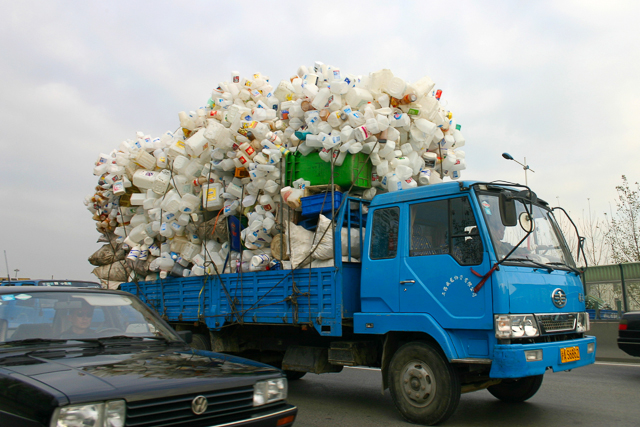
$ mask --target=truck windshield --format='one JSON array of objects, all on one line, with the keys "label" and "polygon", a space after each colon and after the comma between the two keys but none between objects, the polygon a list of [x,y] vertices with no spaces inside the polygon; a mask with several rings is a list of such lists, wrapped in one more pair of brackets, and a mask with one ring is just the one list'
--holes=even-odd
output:
[{"label": "truck windshield", "polygon": [[[531,206],[534,225],[534,230],[518,247],[509,257],[507,261],[522,262],[530,261],[549,265],[555,268],[565,265],[570,268],[575,268],[575,264],[561,232],[552,214],[548,209],[536,204],[531,205],[527,204],[527,208]],[[519,224],[506,228],[502,223],[499,206],[499,194],[478,194],[478,197],[482,212],[491,235],[492,242],[499,261],[505,258],[519,242],[524,238],[527,233]],[[526,210],[522,201],[515,200],[517,217]]]}]

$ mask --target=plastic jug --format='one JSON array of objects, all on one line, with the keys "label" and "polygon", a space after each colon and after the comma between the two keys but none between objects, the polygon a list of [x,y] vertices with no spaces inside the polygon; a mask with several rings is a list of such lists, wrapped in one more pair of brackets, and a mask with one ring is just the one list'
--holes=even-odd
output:
[{"label": "plastic jug", "polygon": [[212,184],[207,184],[203,185],[202,198],[202,204],[203,208],[210,211],[215,210],[221,209],[224,205],[224,201],[221,196],[222,192],[222,184],[218,183],[214,183]]},{"label": "plastic jug", "polygon": [[139,169],[134,173],[133,178],[133,185],[141,189],[148,189],[152,188],[156,178],[157,172],[145,170],[143,169]]}]

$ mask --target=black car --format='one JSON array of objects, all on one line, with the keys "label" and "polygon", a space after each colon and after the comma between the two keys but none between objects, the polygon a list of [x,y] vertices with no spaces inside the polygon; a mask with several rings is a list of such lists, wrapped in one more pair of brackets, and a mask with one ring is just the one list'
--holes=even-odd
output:
[{"label": "black car", "polygon": [[632,356],[640,357],[640,311],[635,312],[628,312],[623,314],[619,323],[618,346],[621,350]]},{"label": "black car", "polygon": [[286,403],[287,381],[280,370],[267,365],[232,356],[191,349],[186,342],[190,340],[190,332],[176,333],[155,313],[134,296],[125,292],[86,288],[50,287],[0,287],[0,426],[36,426],[55,427],[92,426],[96,427],[149,426],[249,426],[264,427],[291,426],[298,411],[296,407]]}]

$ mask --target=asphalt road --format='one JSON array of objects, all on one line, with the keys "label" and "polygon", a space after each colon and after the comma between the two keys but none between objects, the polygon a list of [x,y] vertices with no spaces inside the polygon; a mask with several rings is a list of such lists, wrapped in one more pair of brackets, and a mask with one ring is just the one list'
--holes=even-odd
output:
[{"label": "asphalt road", "polygon": [[[448,427],[465,426],[509,427],[524,426],[567,426],[596,427],[611,426],[620,427],[640,425],[640,364],[624,364],[597,362],[597,364],[569,372],[547,373],[541,388],[536,395],[526,402],[519,404],[506,404],[496,399],[485,390],[462,395],[457,411],[444,425]],[[381,371],[363,368],[345,368],[342,373],[317,375],[307,374],[303,379],[289,383],[289,401],[299,407],[296,427],[334,427],[415,426],[404,421],[395,408],[388,390],[381,394]]]}]

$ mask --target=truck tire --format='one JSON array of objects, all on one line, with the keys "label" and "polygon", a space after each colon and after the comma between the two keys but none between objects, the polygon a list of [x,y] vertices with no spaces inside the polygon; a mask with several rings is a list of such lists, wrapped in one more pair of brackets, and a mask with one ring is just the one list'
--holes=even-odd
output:
[{"label": "truck tire", "polygon": [[288,381],[295,381],[300,379],[307,374],[306,373],[306,372],[295,371],[287,370],[282,371],[285,373]]},{"label": "truck tire", "polygon": [[543,379],[543,374],[539,375],[514,379],[507,379],[498,384],[490,386],[487,390],[495,397],[505,402],[512,403],[518,403],[523,402],[535,395],[541,386]]},{"label": "truck tire", "polygon": [[192,337],[192,341],[190,345],[193,349],[211,351],[211,344],[208,336],[203,334],[193,334]]},{"label": "truck tire", "polygon": [[459,376],[441,353],[428,344],[420,342],[413,342],[404,345],[395,353],[390,363],[388,373],[388,382],[392,398],[396,407],[405,419],[411,422],[426,425],[433,425],[443,422],[455,412],[460,399],[461,389]]}]

